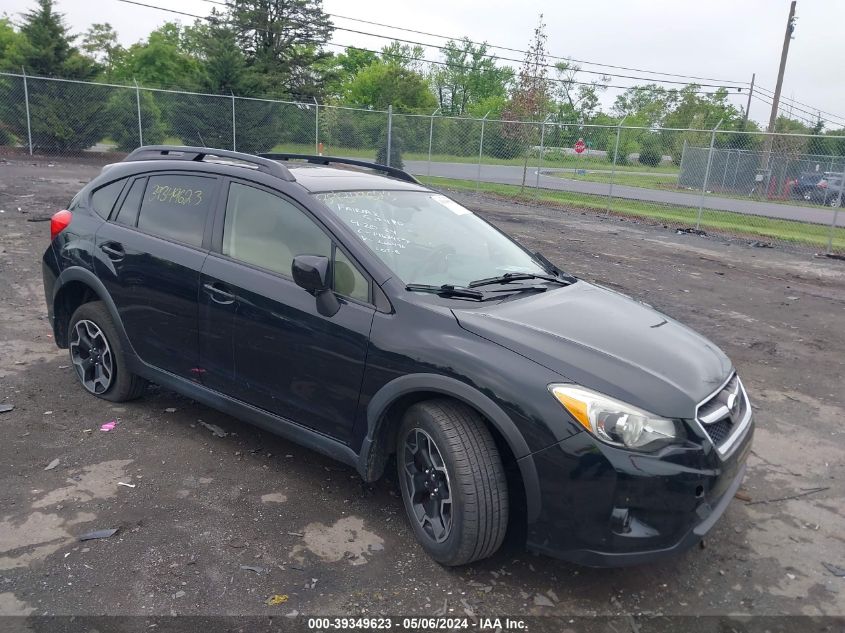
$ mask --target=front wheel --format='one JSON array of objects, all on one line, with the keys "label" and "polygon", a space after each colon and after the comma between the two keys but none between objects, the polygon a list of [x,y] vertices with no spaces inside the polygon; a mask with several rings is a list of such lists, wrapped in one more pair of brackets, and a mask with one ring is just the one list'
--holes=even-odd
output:
[{"label": "front wheel", "polygon": [[131,400],[139,397],[142,393],[146,383],[143,379],[131,373],[127,368],[122,345],[107,308],[101,301],[84,303],[77,308],[70,319],[69,328],[69,352],[72,365],[81,384],[91,394],[110,401],[119,402]]},{"label": "front wheel", "polygon": [[447,566],[462,565],[488,557],[498,550],[505,536],[509,510],[506,477],[494,439],[480,416],[468,406],[452,400],[431,400],[412,405],[404,416],[397,438],[397,466],[403,501],[413,530],[424,550],[436,561]]}]

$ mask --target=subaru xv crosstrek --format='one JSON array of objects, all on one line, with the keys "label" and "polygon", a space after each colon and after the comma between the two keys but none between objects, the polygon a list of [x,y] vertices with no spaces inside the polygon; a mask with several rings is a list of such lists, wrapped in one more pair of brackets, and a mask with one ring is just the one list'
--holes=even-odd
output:
[{"label": "subaru xv crosstrek", "polygon": [[286,154],[251,155],[210,148],[155,146],[136,149],[124,161],[108,166],[51,219],[51,243],[42,257],[47,309],[58,347],[67,348],[78,380],[90,394],[115,402],[140,397],[148,380],[351,465],[367,481],[376,481],[394,461],[408,520],[424,551],[443,565],[462,565],[494,554],[510,529],[533,550],[595,567],[634,564],[673,554],[697,544],[724,512],[743,479],[753,431],[751,406],[741,381],[727,356],[704,337],[640,302],[568,274],[540,254],[530,252],[459,203],[424,186],[402,170],[355,160]]}]

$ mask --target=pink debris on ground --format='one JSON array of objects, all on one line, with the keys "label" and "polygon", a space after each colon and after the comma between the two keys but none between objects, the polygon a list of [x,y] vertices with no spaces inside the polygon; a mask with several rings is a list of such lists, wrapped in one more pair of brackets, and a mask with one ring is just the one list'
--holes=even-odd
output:
[{"label": "pink debris on ground", "polygon": [[114,429],[117,423],[116,419],[111,421],[106,423],[102,425],[101,424],[100,430],[106,432],[110,431]]}]

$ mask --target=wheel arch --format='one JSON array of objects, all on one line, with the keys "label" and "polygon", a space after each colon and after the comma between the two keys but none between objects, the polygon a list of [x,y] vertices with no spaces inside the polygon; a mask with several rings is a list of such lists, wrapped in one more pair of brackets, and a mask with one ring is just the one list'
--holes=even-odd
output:
[{"label": "wheel arch", "polygon": [[102,301],[107,308],[124,346],[131,350],[128,340],[116,307],[104,284],[91,271],[81,267],[75,266],[64,269],[56,281],[52,300],[54,320],[53,326],[55,343],[61,348],[66,348],[68,344],[68,327],[72,314],[80,305],[92,301]]},{"label": "wheel arch", "polygon": [[374,481],[381,477],[388,459],[393,452],[396,431],[407,408],[419,401],[438,398],[452,398],[472,408],[483,418],[503,453],[503,458],[513,460],[523,490],[528,523],[539,517],[540,505],[540,493],[538,476],[532,459],[521,459],[529,455],[530,451],[525,439],[511,418],[489,397],[473,386],[451,377],[435,374],[413,374],[397,378],[382,387],[369,402],[366,416],[367,432],[359,452],[357,470],[366,481]]}]

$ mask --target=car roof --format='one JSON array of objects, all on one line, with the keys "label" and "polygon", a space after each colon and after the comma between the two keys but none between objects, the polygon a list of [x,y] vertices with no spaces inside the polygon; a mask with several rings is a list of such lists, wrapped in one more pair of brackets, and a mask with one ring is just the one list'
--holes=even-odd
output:
[{"label": "car roof", "polygon": [[161,145],[139,147],[128,155],[121,163],[108,166],[113,171],[124,171],[115,167],[119,165],[130,165],[171,169],[177,165],[191,170],[235,175],[242,170],[262,173],[265,178],[272,178],[287,182],[295,182],[309,192],[322,192],[348,190],[396,190],[429,191],[410,174],[400,169],[354,158],[282,153],[250,154],[215,148]]},{"label": "car roof", "polygon": [[328,166],[308,164],[292,164],[287,167],[297,183],[309,191],[314,193],[321,192],[351,190],[396,190],[427,191],[427,189],[419,184],[409,182],[358,168]]}]

